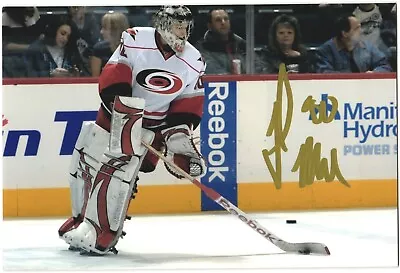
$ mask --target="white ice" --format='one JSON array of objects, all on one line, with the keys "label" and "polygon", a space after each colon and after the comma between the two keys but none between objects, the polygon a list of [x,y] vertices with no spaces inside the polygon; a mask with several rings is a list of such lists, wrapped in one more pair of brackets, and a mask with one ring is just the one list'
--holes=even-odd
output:
[{"label": "white ice", "polygon": [[[68,251],[67,246],[57,235],[57,230],[65,219],[44,219],[3,220],[2,226],[3,270],[10,270],[104,270],[138,270],[195,269],[250,268],[257,269],[292,268],[391,267],[398,266],[398,221],[396,209],[381,209],[377,210],[309,212],[297,212],[249,214],[265,227],[283,239],[292,242],[304,242],[311,241],[325,243],[331,251],[331,256],[326,256],[286,254],[233,216],[222,213],[174,216],[134,216],[131,221],[126,221],[124,230],[128,233],[117,245],[118,255],[111,254],[101,257],[93,257],[81,256],[77,253]],[[286,224],[287,219],[296,219],[298,224]]]}]

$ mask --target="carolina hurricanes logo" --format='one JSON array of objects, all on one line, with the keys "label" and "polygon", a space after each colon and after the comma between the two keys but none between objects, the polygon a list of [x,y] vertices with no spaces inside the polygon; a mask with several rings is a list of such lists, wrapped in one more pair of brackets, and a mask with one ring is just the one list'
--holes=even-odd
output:
[{"label": "carolina hurricanes logo", "polygon": [[183,84],[182,80],[175,74],[171,72],[166,71],[157,69],[147,69],[139,72],[136,78],[137,83],[145,89],[151,92],[162,94],[172,94],[177,92],[182,89]]}]

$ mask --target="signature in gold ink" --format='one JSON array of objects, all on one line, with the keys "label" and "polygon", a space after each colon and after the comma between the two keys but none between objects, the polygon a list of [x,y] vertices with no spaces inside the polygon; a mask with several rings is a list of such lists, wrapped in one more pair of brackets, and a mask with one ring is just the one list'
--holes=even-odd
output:
[{"label": "signature in gold ink", "polygon": [[[282,151],[287,152],[288,150],[285,141],[288,135],[293,115],[293,95],[284,64],[280,64],[278,79],[276,102],[274,102],[271,120],[266,133],[267,137],[274,135],[274,145],[272,149],[263,149],[262,152],[264,160],[273,179],[276,189],[282,188]],[[351,187],[341,173],[337,156],[337,149],[331,149],[331,165],[329,168],[327,158],[321,158],[321,143],[317,142],[314,146],[314,140],[312,136],[308,136],[304,145],[303,143],[300,147],[299,152],[291,172],[295,172],[299,171],[299,186],[304,187],[313,183],[315,179],[320,180],[325,179],[325,182],[332,182],[337,177],[340,182],[346,186]],[[333,120],[337,112],[338,106],[337,99],[331,96],[327,98],[333,103],[331,113],[327,116],[326,106],[326,102],[322,101],[318,106],[312,96],[309,96],[304,102],[300,111],[310,113],[313,124],[329,123]],[[285,85],[287,100],[287,107],[284,127],[282,125],[282,117],[283,85]],[[270,158],[271,154],[275,156],[275,169]]]},{"label": "signature in gold ink", "polygon": [[299,184],[301,188],[307,185],[312,185],[315,179],[320,180],[325,179],[325,182],[331,182],[337,177],[340,182],[346,186],[351,187],[343,176],[339,167],[337,156],[337,148],[331,149],[330,153],[331,159],[331,165],[329,169],[327,158],[321,158],[321,143],[317,142],[314,147],[314,138],[310,136],[306,138],[305,144],[301,144],[297,158],[291,171],[294,172],[299,171]]},{"label": "signature in gold ink", "polygon": [[[293,95],[286,71],[285,65],[281,64],[279,68],[277,91],[276,101],[274,102],[271,120],[267,130],[266,135],[268,137],[274,134],[274,146],[271,150],[265,149],[262,150],[263,157],[277,189],[281,189],[282,177],[282,159],[281,161],[282,150],[286,152],[288,151],[285,140],[289,132],[293,114]],[[287,101],[287,106],[285,123],[282,129],[282,117],[283,85],[285,85]],[[270,157],[270,156],[275,154],[275,170],[273,166]]]},{"label": "signature in gold ink", "polygon": [[[332,108],[331,112],[328,116],[327,113],[327,108],[326,101],[322,100],[320,104],[318,106],[315,102],[317,101],[311,96],[308,96],[306,100],[304,102],[301,109],[302,112],[309,112],[311,116],[311,119],[314,124],[327,123],[328,123],[332,122],[335,117],[336,114],[338,109],[338,102],[336,98],[332,96],[328,96],[328,100],[330,100],[332,104]],[[319,113],[319,117],[317,117],[317,113]]]}]

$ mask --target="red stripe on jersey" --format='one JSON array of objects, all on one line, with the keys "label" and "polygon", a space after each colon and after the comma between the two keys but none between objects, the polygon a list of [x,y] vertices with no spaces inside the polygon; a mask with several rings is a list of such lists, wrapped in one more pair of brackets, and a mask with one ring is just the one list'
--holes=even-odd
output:
[{"label": "red stripe on jersey", "polygon": [[131,68],[127,65],[122,63],[118,63],[116,64],[106,64],[99,78],[99,89],[100,91],[107,87],[117,83],[127,83],[132,86],[132,72]]},{"label": "red stripe on jersey", "polygon": [[170,105],[169,114],[174,113],[191,113],[196,115],[202,118],[203,110],[204,97],[202,94],[201,96],[197,96],[189,98],[184,98],[173,101]]},{"label": "red stripe on jersey", "polygon": [[191,68],[195,71],[200,74],[202,72],[204,71],[199,71],[192,66],[185,60],[181,58],[180,57],[175,55],[176,57],[185,63]]}]

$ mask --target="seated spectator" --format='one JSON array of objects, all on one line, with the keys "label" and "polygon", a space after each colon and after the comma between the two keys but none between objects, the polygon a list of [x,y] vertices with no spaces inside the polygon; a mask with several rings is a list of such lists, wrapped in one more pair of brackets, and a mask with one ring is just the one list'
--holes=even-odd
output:
[{"label": "seated spectator", "polygon": [[46,27],[44,38],[36,41],[29,47],[26,56],[26,61],[28,69],[28,77],[59,77],[78,76],[81,74],[82,66],[82,61],[80,57],[79,52],[76,46],[76,31],[75,24],[69,19],[61,17],[57,19]]},{"label": "seated spectator", "polygon": [[374,46],[366,41],[361,41],[361,25],[357,18],[352,15],[348,16],[340,16],[335,23],[335,37],[334,37],[323,44],[319,49],[317,55],[317,73],[358,72],[389,72],[392,70],[385,55]]},{"label": "seated spectator", "polygon": [[381,51],[387,55],[388,46],[384,42],[381,37],[381,29],[383,21],[382,15],[378,6],[379,5],[373,4],[359,4],[352,13],[359,21],[361,25],[361,39],[365,41],[369,41],[373,45]]},{"label": "seated spectator", "polygon": [[269,30],[269,43],[267,47],[262,50],[260,55],[261,61],[256,63],[256,73],[275,74],[279,73],[279,65],[283,62],[286,66],[287,73],[304,73],[311,72],[311,67],[306,48],[301,43],[301,36],[300,27],[298,21],[295,17],[287,15],[279,15],[272,23]]},{"label": "seated spectator", "polygon": [[397,16],[396,12],[397,8],[397,4],[379,4],[380,10],[382,14],[383,19],[382,24],[380,31],[381,37],[383,41],[388,48],[387,52],[387,57],[391,66],[393,71],[397,71]]},{"label": "seated spectator", "polygon": [[316,24],[317,33],[318,39],[317,37],[318,44],[320,44],[327,40],[331,38],[334,31],[334,23],[336,19],[340,16],[344,14],[351,14],[357,6],[356,4],[335,4],[317,4],[318,8],[316,12],[318,20],[315,24]]},{"label": "seated spectator", "polygon": [[43,20],[40,19],[39,10],[35,7],[4,7],[2,15],[2,30],[3,40],[2,42],[3,48],[2,52],[3,56],[3,77],[25,77],[27,72],[23,57],[30,44],[40,37],[44,30]]},{"label": "seated spectator", "polygon": [[113,53],[117,48],[120,43],[121,37],[122,32],[128,28],[129,28],[128,18],[122,13],[107,13],[102,18],[102,27],[100,33],[102,34],[104,41],[99,42],[94,45],[93,54],[90,58],[90,63],[92,76],[95,77],[99,76],[104,66]]},{"label": "seated spectator", "polygon": [[98,22],[93,14],[87,12],[87,8],[83,6],[72,6],[68,8],[68,14],[71,20],[76,24],[77,28],[77,35],[76,44],[82,59],[84,65],[83,72],[86,76],[90,76],[90,70],[89,59],[92,54],[93,47],[96,43],[100,41],[100,28]]},{"label": "seated spectator", "polygon": [[[245,63],[246,43],[244,39],[235,34],[231,30],[230,21],[228,13],[222,9],[211,9],[208,14],[208,31],[205,33],[204,38],[197,42],[195,47],[200,51],[207,64],[205,74],[238,74],[245,73]],[[240,71],[236,71],[238,67],[234,64],[240,61]]]}]

